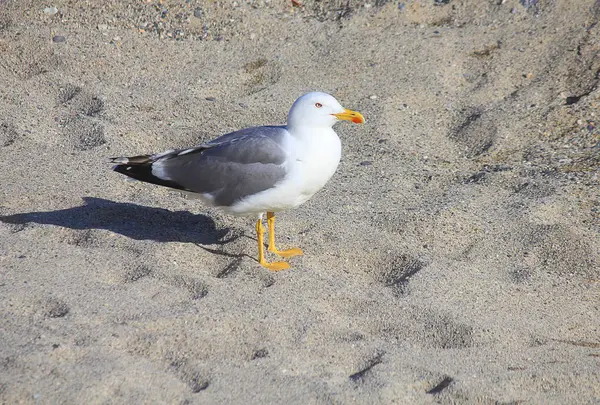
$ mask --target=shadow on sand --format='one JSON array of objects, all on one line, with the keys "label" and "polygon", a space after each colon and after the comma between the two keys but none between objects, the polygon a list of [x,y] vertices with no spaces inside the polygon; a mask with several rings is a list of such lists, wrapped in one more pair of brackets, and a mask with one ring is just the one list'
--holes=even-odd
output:
[{"label": "shadow on sand", "polygon": [[210,217],[200,214],[193,214],[187,211],[170,211],[166,209],[149,207],[128,203],[121,203],[93,197],[83,197],[84,204],[80,206],[61,210],[23,213],[5,216],[0,216],[0,222],[16,225],[24,225],[29,223],[46,224],[54,225],[77,230],[92,229],[105,229],[128,237],[137,240],[152,240],[160,242],[184,242],[200,244],[224,244],[237,239],[239,235],[224,239],[229,232],[229,228],[216,229],[216,225]]}]

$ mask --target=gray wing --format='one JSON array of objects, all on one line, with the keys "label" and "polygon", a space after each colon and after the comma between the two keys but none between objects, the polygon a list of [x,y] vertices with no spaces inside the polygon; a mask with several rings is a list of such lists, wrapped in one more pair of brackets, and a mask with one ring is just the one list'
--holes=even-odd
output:
[{"label": "gray wing", "polygon": [[119,172],[139,180],[192,192],[211,195],[216,206],[230,206],[244,197],[269,189],[286,176],[285,162],[288,154],[282,147],[288,131],[281,127],[254,127],[227,134],[207,143],[194,148],[170,151],[155,155],[112,159],[118,164],[114,169]]}]

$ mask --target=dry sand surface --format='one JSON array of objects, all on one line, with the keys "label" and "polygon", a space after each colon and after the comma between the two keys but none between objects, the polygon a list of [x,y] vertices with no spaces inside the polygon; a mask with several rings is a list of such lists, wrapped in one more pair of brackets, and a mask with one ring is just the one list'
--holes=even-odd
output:
[{"label": "dry sand surface", "polygon": [[[345,404],[349,403],[414,404],[600,404],[600,23],[600,2],[589,0],[506,0],[304,1],[300,7],[289,1],[101,0],[0,0],[0,403],[164,404]],[[337,124],[344,152],[338,171],[324,189],[303,206],[278,216],[279,246],[300,246],[306,255],[291,259],[292,269],[274,274],[257,265],[253,219],[229,217],[166,188],[130,181],[112,171],[107,158],[195,145],[224,133],[247,126],[284,123],[290,105],[302,92],[324,90],[367,117],[366,125]]]}]

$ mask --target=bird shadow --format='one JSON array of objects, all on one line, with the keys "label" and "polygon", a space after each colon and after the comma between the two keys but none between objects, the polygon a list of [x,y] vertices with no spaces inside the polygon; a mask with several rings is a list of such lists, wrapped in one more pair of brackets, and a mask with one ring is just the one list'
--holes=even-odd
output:
[{"label": "bird shadow", "polygon": [[187,211],[170,211],[166,209],[150,207],[129,203],[122,203],[94,197],[83,197],[84,205],[60,210],[31,212],[0,216],[0,222],[20,226],[20,230],[30,223],[54,225],[77,230],[96,229],[108,230],[136,240],[151,240],[159,242],[177,242],[202,244],[215,244],[222,245],[237,239],[242,235],[235,235],[225,238],[230,232],[229,228],[217,228],[215,222],[208,216],[201,214],[193,214]]}]

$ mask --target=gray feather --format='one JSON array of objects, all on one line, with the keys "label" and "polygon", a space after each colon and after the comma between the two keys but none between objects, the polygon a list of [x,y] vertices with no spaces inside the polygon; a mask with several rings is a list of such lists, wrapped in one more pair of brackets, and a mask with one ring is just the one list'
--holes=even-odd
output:
[{"label": "gray feather", "polygon": [[167,180],[177,184],[179,188],[198,193],[208,193],[212,195],[216,206],[230,206],[244,197],[269,189],[286,176],[286,169],[282,166],[288,156],[281,146],[286,136],[286,129],[279,127],[258,127],[250,128],[224,135],[208,143],[194,148],[175,151],[165,154],[156,155],[153,165],[160,164],[163,173]]}]

